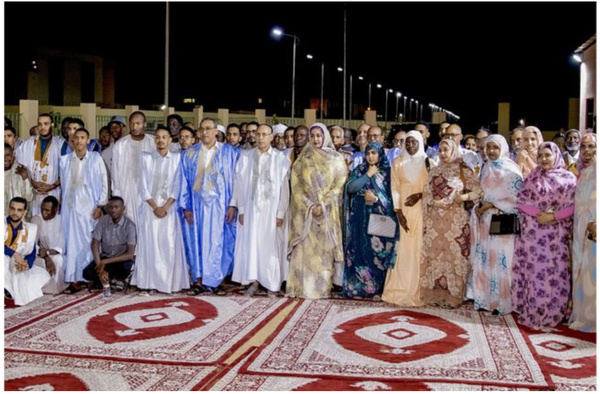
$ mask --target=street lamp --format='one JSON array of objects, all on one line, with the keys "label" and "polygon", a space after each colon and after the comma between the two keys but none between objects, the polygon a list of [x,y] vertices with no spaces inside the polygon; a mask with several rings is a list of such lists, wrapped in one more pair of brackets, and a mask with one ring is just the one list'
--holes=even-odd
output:
[{"label": "street lamp", "polygon": [[418,121],[418,119],[417,119],[419,114],[418,111],[419,106],[419,102],[417,99],[415,102],[415,119],[413,120]]},{"label": "street lamp", "polygon": [[410,121],[410,119],[412,116],[412,104],[414,101],[415,100],[411,98],[410,100],[408,116],[408,121]]},{"label": "street lamp", "polygon": [[291,37],[294,40],[293,45],[293,58],[292,81],[292,91],[291,114],[291,118],[293,122],[295,110],[295,80],[296,58],[296,47],[300,40],[296,35],[292,35],[284,33],[282,29],[278,28],[272,28],[272,36],[277,39],[281,38],[283,36]]},{"label": "street lamp", "polygon": [[397,92],[396,95],[396,114],[395,118],[397,123],[398,122],[399,106],[398,108],[399,102],[399,100],[402,95],[400,92]]},{"label": "street lamp", "polygon": [[379,89],[383,88],[382,87],[382,85],[380,84],[376,84],[376,87]]},{"label": "street lamp", "polygon": [[405,118],[406,114],[406,104],[408,96],[407,98],[405,95],[403,101],[404,99],[403,112],[403,121],[408,121],[408,117]]},{"label": "street lamp", "polygon": [[385,100],[385,128],[387,131],[388,113],[388,93],[393,93],[393,91],[392,89],[388,89],[387,91],[386,89]]},{"label": "street lamp", "polygon": [[[321,122],[323,119],[323,115],[324,107],[323,108],[324,101],[323,97],[324,87],[324,63],[322,60],[321,65],[321,80],[320,101],[320,118]],[[307,54],[307,59],[312,60],[313,56],[311,54]]]}]

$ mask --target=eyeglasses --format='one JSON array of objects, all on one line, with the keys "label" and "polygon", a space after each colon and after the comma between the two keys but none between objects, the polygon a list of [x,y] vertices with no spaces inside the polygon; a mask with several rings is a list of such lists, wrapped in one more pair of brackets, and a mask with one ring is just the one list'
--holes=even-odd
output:
[{"label": "eyeglasses", "polygon": [[444,135],[452,138],[462,135],[463,134],[453,133],[447,133]]},{"label": "eyeglasses", "polygon": [[198,131],[199,132],[201,133],[209,131],[213,129],[216,129],[216,127],[208,127],[206,128],[199,128]]},{"label": "eyeglasses", "polygon": [[265,138],[273,134],[271,133],[260,133],[256,134],[256,137],[259,138]]}]

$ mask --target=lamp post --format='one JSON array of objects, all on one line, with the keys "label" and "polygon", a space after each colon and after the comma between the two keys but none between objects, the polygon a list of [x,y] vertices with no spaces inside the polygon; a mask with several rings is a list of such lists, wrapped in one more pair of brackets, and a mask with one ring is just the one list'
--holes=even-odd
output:
[{"label": "lamp post", "polygon": [[379,89],[383,88],[382,87],[382,85],[380,84],[376,84],[376,87]]},{"label": "lamp post", "polygon": [[[323,120],[324,100],[324,63],[322,60],[321,65],[321,77],[320,98],[320,118],[321,122]],[[307,59],[312,60],[314,57],[310,54],[306,54]]]},{"label": "lamp post", "polygon": [[164,88],[164,102],[165,108],[168,108],[169,102],[169,28],[170,30],[169,23],[169,3],[167,0],[166,5],[166,17],[165,40],[165,65]]},{"label": "lamp post", "polygon": [[399,116],[398,118],[399,112],[399,100],[402,95],[400,92],[397,92],[396,95],[396,112],[395,119],[397,123],[399,118]]},{"label": "lamp post", "polygon": [[[344,78],[343,79],[343,97],[342,103],[343,121],[345,126],[346,118],[345,120],[346,112],[346,96],[345,98],[346,90],[346,82]],[[344,74],[345,75],[343,67],[337,67],[337,71]]]},{"label": "lamp post", "polygon": [[410,121],[410,120],[412,116],[412,104],[414,101],[415,100],[411,98],[410,100],[409,109],[407,120]]},{"label": "lamp post", "polygon": [[406,106],[407,98],[405,95],[403,101],[404,99],[403,112],[403,121],[407,121],[408,118],[406,116]]},{"label": "lamp post", "polygon": [[293,38],[294,42],[293,43],[293,57],[292,80],[292,89],[291,112],[291,118],[293,122],[295,111],[295,81],[296,59],[296,47],[300,40],[296,35],[292,35],[284,33],[282,29],[278,28],[272,28],[272,34],[275,38],[279,38],[285,36]]},{"label": "lamp post", "polygon": [[417,99],[415,102],[415,119],[413,120],[418,121],[418,116],[419,112],[418,111],[419,106],[419,102]]},{"label": "lamp post", "polygon": [[385,100],[385,128],[387,132],[388,114],[388,93],[393,93],[393,91],[392,89],[388,89],[387,91],[386,89]]},{"label": "lamp post", "polygon": [[368,87],[368,109],[371,110],[371,82],[369,82]]}]

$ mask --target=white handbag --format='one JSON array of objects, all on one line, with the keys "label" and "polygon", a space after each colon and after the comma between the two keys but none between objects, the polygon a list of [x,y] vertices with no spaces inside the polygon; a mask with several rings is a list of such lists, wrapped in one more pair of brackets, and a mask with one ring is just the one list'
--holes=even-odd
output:
[{"label": "white handbag", "polygon": [[370,214],[369,218],[367,234],[371,235],[389,238],[395,238],[396,234],[396,223],[391,217],[383,215],[374,214]]}]

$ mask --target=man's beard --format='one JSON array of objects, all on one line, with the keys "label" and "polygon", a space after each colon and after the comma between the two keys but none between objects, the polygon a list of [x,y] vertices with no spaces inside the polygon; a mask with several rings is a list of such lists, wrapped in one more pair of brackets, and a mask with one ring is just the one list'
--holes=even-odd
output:
[{"label": "man's beard", "polygon": [[577,146],[571,147],[567,145],[565,147],[567,151],[568,151],[571,156],[575,155],[579,151],[579,147]]}]

